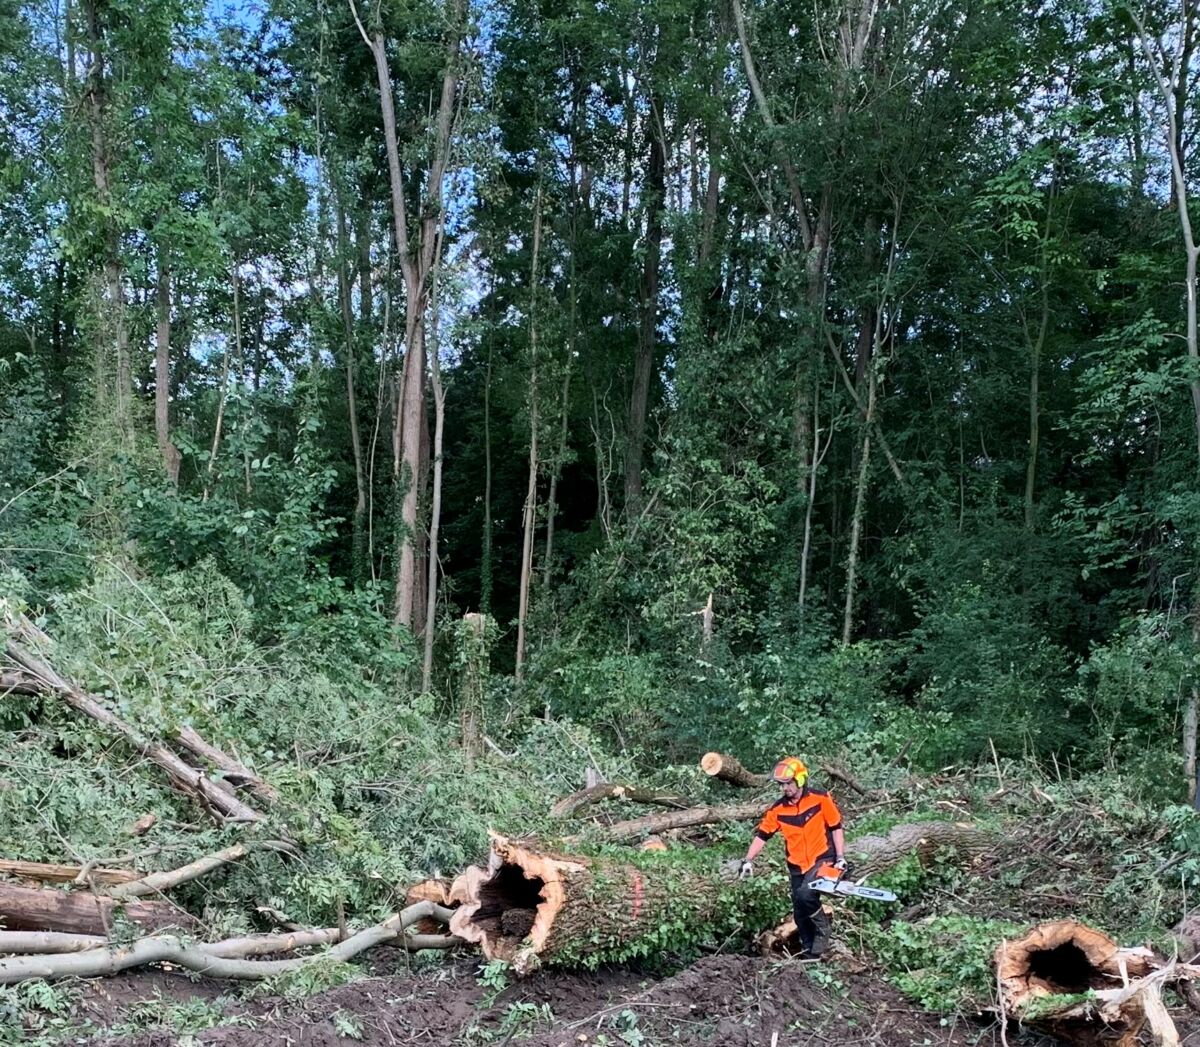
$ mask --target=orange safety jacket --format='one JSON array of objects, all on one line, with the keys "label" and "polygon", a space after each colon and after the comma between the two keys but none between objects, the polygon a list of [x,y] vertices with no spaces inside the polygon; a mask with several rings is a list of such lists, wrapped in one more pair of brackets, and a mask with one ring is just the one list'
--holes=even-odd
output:
[{"label": "orange safety jacket", "polygon": [[842,827],[842,818],[836,803],[827,791],[814,788],[806,788],[794,803],[783,797],[769,808],[757,826],[756,835],[765,840],[782,831],[785,841],[787,862],[790,867],[804,874],[823,859],[832,860],[836,855],[831,833]]}]

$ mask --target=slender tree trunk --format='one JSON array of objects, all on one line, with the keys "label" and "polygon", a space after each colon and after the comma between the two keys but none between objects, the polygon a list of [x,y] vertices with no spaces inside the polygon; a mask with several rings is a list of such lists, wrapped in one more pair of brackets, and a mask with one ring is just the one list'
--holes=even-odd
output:
[{"label": "slender tree trunk", "polygon": [[436,289],[434,295],[431,334],[431,375],[435,412],[433,452],[433,481],[427,571],[427,588],[423,659],[422,690],[427,693],[431,691],[437,604],[437,587],[439,564],[439,535],[442,492],[443,444],[445,397],[438,356],[437,334],[439,321],[436,312]]},{"label": "slender tree trunk", "polygon": [[662,215],[665,199],[665,148],[660,121],[662,100],[653,95],[648,119],[650,145],[647,174],[646,199],[646,241],[644,266],[640,294],[641,313],[638,344],[628,419],[626,445],[625,496],[626,515],[631,521],[639,510],[642,494],[642,463],[649,395],[655,360],[659,289],[659,268],[663,230]]},{"label": "slender tree trunk", "polygon": [[160,245],[158,251],[157,293],[156,298],[157,315],[155,369],[155,420],[157,440],[167,475],[173,486],[178,487],[181,454],[170,440],[169,407],[171,385],[170,378],[170,275],[166,248]]},{"label": "slender tree trunk", "polygon": [[825,456],[831,446],[834,433],[833,412],[831,408],[829,433],[823,449],[821,445],[819,384],[814,384],[812,426],[813,438],[813,449],[809,465],[808,484],[802,545],[800,583],[798,601],[798,608],[800,620],[804,618],[809,580],[812,538],[812,527],[815,509],[818,473]]},{"label": "slender tree trunk", "polygon": [[868,375],[868,397],[867,416],[862,425],[862,438],[854,502],[852,513],[847,561],[845,602],[843,618],[842,645],[851,643],[858,570],[860,539],[865,511],[866,494],[869,480],[869,465],[871,442],[871,426],[874,416],[876,397],[875,365],[872,361]]},{"label": "slender tree trunk", "polygon": [[492,338],[490,330],[488,336],[488,348],[484,392],[484,448],[485,460],[484,509],[480,573],[480,610],[483,615],[490,614],[493,579],[492,558],[492,458],[491,435],[491,392],[493,365],[493,353]]},{"label": "slender tree trunk", "polygon": [[369,34],[359,18],[354,0],[349,3],[359,32],[372,53],[376,70],[388,168],[395,243],[406,292],[405,355],[393,441],[395,452],[395,480],[399,505],[397,563],[393,619],[398,628],[418,629],[423,592],[420,583],[418,501],[428,460],[428,432],[424,398],[426,372],[424,318],[428,291],[428,280],[440,239],[439,221],[443,182],[450,158],[452,117],[457,96],[459,51],[465,11],[464,0],[449,0],[445,9],[448,23],[441,90],[435,121],[435,136],[416,242],[410,238],[392,89],[385,39],[380,31]]},{"label": "slender tree trunk", "polygon": [[360,301],[360,310],[359,319],[364,331],[369,331],[373,316],[373,292],[371,258],[371,214],[369,206],[366,202],[370,198],[364,187],[360,195],[360,204],[355,210],[356,221],[355,240],[357,255]]},{"label": "slender tree trunk", "polygon": [[558,450],[551,473],[547,503],[547,518],[543,575],[543,586],[548,589],[551,577],[558,483],[565,459],[568,442],[570,388],[575,350],[577,306],[576,266],[576,242],[572,220],[571,260],[569,270],[569,292],[570,296],[567,351],[560,400],[560,424]]},{"label": "slender tree trunk", "polygon": [[132,438],[132,405],[133,393],[132,372],[126,323],[122,265],[120,258],[119,230],[113,217],[112,159],[108,134],[108,92],[105,68],[104,13],[106,9],[105,0],[85,0],[84,8],[90,55],[85,91],[86,107],[91,138],[93,180],[99,205],[107,216],[103,218],[105,259],[103,268],[104,310],[100,325],[106,333],[104,341],[112,345],[115,352],[115,412],[119,436],[125,443]]},{"label": "slender tree trunk", "polygon": [[538,265],[542,227],[542,191],[540,185],[535,198],[532,242],[529,336],[530,346],[529,408],[530,414],[530,442],[528,480],[523,515],[523,537],[522,558],[519,588],[518,631],[515,664],[515,676],[518,681],[522,680],[525,657],[526,630],[536,515],[536,491],[539,462],[538,374],[537,313]]},{"label": "slender tree trunk", "polygon": [[348,266],[349,239],[345,211],[339,198],[336,203],[338,233],[338,273],[339,301],[343,324],[347,409],[352,452],[355,466],[356,500],[352,525],[352,575],[356,585],[366,577],[366,545],[365,524],[367,501],[364,461],[359,428],[356,389],[356,344],[350,276]]}]

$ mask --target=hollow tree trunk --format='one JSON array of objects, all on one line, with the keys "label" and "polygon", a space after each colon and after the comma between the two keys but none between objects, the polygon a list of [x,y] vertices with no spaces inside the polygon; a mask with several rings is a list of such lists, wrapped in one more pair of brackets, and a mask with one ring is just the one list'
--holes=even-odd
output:
[{"label": "hollow tree trunk", "polygon": [[996,949],[997,982],[1004,1014],[1074,1045],[1134,1045],[1143,1026],[1149,1022],[1155,1043],[1179,1043],[1161,1000],[1161,979],[1154,977],[1154,960],[1147,949],[1123,949],[1101,932],[1070,919],[1036,926],[1020,939],[1002,942]]},{"label": "hollow tree trunk", "polygon": [[[715,869],[710,876],[657,866],[661,858],[653,853],[643,854],[640,867],[609,858],[556,855],[494,835],[486,875],[476,876],[468,901],[453,914],[450,925],[452,933],[481,947],[486,959],[506,959],[521,976],[544,964],[561,965],[590,964],[652,954],[705,937],[723,938],[786,907],[786,892],[745,892]],[[761,912],[748,911],[765,905]]]}]

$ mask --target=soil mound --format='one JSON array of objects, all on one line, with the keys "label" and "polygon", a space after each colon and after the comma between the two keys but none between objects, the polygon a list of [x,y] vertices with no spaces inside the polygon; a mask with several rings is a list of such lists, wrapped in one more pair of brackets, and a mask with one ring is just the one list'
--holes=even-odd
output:
[{"label": "soil mound", "polygon": [[[627,969],[576,972],[542,971],[498,993],[478,985],[475,966],[468,963],[417,973],[371,977],[297,1001],[266,997],[240,1002],[228,1012],[229,1023],[191,1034],[188,1042],[196,1047],[329,1047],[357,1043],[373,1047],[393,1047],[518,1042],[531,1047],[586,1047],[594,1043],[687,1044],[732,1047],[796,1047],[817,1043],[965,1045],[988,1041],[988,1034],[978,1026],[943,1026],[937,1016],[919,1011],[880,980],[836,959],[822,964],[721,955],[707,957],[670,977],[654,981]],[[167,1028],[126,1036],[92,1039],[92,1047],[172,1047],[181,1041],[179,1029]]]}]

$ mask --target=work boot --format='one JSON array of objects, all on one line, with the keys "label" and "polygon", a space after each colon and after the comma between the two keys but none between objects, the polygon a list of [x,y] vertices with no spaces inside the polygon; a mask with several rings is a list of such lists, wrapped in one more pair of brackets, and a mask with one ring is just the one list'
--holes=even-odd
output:
[{"label": "work boot", "polygon": [[821,908],[810,917],[814,932],[812,942],[807,949],[814,959],[820,957],[828,950],[830,943],[831,921],[829,915]]}]

